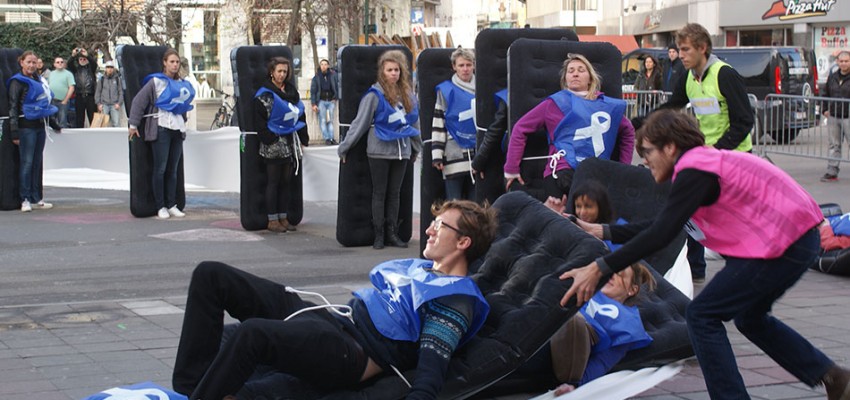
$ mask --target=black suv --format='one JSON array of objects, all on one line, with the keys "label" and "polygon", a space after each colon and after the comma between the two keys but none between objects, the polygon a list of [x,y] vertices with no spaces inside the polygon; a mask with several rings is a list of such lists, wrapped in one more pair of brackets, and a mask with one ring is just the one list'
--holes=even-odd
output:
[{"label": "black suv", "polygon": [[[713,48],[712,53],[735,68],[744,79],[749,93],[756,97],[756,133],[759,137],[766,133],[778,143],[789,143],[796,138],[800,130],[815,126],[818,121],[818,114],[812,102],[807,99],[792,100],[782,99],[775,99],[768,104],[765,100],[766,96],[773,93],[809,97],[818,95],[816,62],[813,51],[800,47],[729,47],[727,48]],[[662,66],[669,62],[666,48],[646,48],[635,50],[624,55],[622,65],[624,91],[632,89],[643,58],[648,54],[654,55]],[[763,121],[780,121],[785,126],[780,129],[771,129],[761,126]]]}]

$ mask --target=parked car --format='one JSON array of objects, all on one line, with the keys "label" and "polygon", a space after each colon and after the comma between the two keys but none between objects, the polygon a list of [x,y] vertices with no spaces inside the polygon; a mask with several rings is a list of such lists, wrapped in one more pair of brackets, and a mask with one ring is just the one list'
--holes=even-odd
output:
[{"label": "parked car", "polygon": [[[803,98],[791,100],[783,99],[774,99],[769,103],[765,101],[767,94],[781,94],[808,97],[816,96],[819,90],[817,84],[817,68],[813,51],[802,47],[737,47],[713,48],[712,53],[735,68],[744,79],[748,92],[756,97],[757,136],[767,134],[778,143],[791,143],[798,135],[800,130],[817,125],[819,113],[813,102]],[[644,48],[627,53],[623,58],[622,65],[624,92],[628,88],[632,88],[639,72],[642,59],[648,54],[655,56],[663,66],[670,62],[665,48]],[[781,121],[778,127],[773,126],[776,121]]]}]

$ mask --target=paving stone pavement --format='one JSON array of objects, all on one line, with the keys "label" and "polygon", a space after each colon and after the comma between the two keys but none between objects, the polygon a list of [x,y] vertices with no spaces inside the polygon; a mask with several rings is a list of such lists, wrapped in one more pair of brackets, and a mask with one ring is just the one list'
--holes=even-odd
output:
[{"label": "paving stone pavement", "polygon": [[[185,290],[154,298],[136,299],[80,299],[0,305],[0,399],[9,400],[29,399],[52,400],[82,399],[86,396],[114,386],[150,381],[169,387],[185,301]],[[774,314],[794,328],[839,364],[850,366],[850,279],[810,271],[775,305]],[[799,382],[737,332],[733,325],[726,324],[737,358],[739,367],[753,399],[824,399],[823,388],[812,389]],[[705,385],[696,361],[692,359],[678,375],[637,396],[642,399],[707,399]],[[827,184],[816,182],[822,171],[819,162],[780,161],[776,163],[785,168],[812,193],[819,202],[840,202],[850,196],[850,186],[843,181]],[[328,295],[330,301],[339,301],[347,298],[354,285],[330,283],[305,287]],[[5,272],[7,267],[0,254],[0,265],[5,276],[0,288],[6,290],[15,285],[17,275]],[[330,239],[334,215],[322,221],[324,232],[308,240]],[[709,279],[723,264],[719,261],[709,261]],[[8,221],[17,219],[2,213],[4,229],[18,229],[24,225],[10,227]],[[219,225],[238,229],[237,223]],[[503,396],[513,400],[529,396]],[[385,252],[386,258],[394,258],[392,253]],[[61,206],[49,212],[61,212]]]}]

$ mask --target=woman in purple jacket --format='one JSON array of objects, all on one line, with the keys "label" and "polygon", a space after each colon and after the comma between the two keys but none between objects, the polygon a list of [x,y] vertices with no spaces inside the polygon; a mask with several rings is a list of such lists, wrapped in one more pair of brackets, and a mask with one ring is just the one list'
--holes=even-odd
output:
[{"label": "woman in purple jacket", "polygon": [[549,97],[527,113],[514,125],[511,135],[504,170],[507,190],[516,181],[524,185],[524,181],[520,174],[520,165],[528,136],[545,128],[549,139],[549,162],[544,172],[544,185],[547,196],[560,198],[569,192],[575,167],[585,158],[592,157],[617,160],[627,164],[631,164],[634,147],[634,128],[625,116],[626,103],[622,100],[607,97],[600,93],[601,79],[585,56],[570,53],[562,65],[561,84],[562,90]]}]

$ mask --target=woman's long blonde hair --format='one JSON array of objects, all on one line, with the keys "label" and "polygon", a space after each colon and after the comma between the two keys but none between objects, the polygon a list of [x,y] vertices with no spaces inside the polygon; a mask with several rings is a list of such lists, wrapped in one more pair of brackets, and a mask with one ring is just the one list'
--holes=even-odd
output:
[{"label": "woman's long blonde hair", "polygon": [[586,57],[580,54],[570,53],[564,61],[562,66],[561,73],[560,83],[563,90],[569,89],[568,88],[566,77],[568,65],[573,61],[578,61],[583,63],[588,71],[590,76],[589,88],[585,98],[589,100],[594,100],[596,99],[601,88],[601,79],[598,73],[596,72],[594,67]]},{"label": "woman's long blonde hair", "polygon": [[[407,63],[407,59],[402,51],[398,50],[389,50],[382,54],[378,60],[378,74],[377,81],[382,88],[386,99],[393,105],[401,102],[406,112],[411,112],[414,106],[412,97],[413,93],[411,79]],[[395,62],[399,67],[400,72],[397,84],[391,84],[384,79],[383,68],[386,62]]]}]

